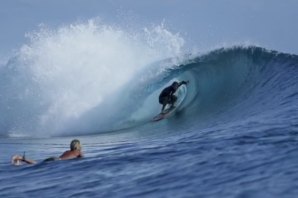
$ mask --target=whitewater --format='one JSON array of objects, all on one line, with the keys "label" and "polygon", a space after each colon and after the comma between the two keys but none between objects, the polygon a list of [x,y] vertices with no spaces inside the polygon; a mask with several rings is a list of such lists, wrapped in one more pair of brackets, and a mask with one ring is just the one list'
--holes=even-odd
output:
[{"label": "whitewater", "polygon": [[[170,31],[163,25],[148,27],[137,31],[104,24],[91,20],[85,23],[77,23],[54,29],[43,26],[34,32],[28,33],[28,40],[10,60],[0,66],[0,143],[1,147],[0,160],[0,194],[4,197],[107,197],[266,197],[293,197],[297,196],[298,160],[298,113],[298,56],[263,48],[262,46],[242,45],[224,47],[198,53],[185,49],[185,42],[182,36]],[[26,152],[26,156],[40,161],[51,156],[59,156],[63,151],[68,149],[70,141],[75,138],[80,139],[85,155],[84,159],[16,167],[10,164],[10,156]],[[159,122],[152,122],[152,118],[159,113],[161,107],[158,101],[158,94],[174,81],[190,80],[189,84],[180,88],[175,95],[184,100],[172,116]]]}]

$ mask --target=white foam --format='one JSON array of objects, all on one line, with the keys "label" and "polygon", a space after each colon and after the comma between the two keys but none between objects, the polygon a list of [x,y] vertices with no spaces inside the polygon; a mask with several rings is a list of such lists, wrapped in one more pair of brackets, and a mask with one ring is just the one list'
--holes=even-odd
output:
[{"label": "white foam", "polygon": [[[32,99],[32,103],[28,103],[33,96],[26,95],[25,91],[20,93],[20,98],[29,97],[26,104],[31,109],[37,109],[33,114],[39,118],[32,123],[29,130],[44,131],[44,133],[63,134],[64,127],[64,123],[68,121],[76,118],[108,99],[109,95],[117,91],[120,87],[131,79],[135,73],[149,64],[162,59],[179,55],[184,44],[184,40],[178,34],[174,34],[169,31],[162,25],[133,32],[124,30],[120,28],[99,23],[94,20],[90,20],[87,22],[67,25],[56,29],[51,29],[44,27],[35,32],[28,34],[29,42],[20,49],[18,66],[36,86],[31,89],[38,89],[34,96],[39,95],[39,101]],[[26,132],[26,127],[18,124],[26,122],[27,117],[22,117],[20,122],[18,121],[14,122],[13,128],[23,128]],[[11,109],[9,114],[21,114],[17,108],[10,104]],[[30,83],[19,81],[18,85],[30,90]],[[10,91],[13,91],[15,83],[12,83]],[[17,102],[22,103],[22,99]]]}]

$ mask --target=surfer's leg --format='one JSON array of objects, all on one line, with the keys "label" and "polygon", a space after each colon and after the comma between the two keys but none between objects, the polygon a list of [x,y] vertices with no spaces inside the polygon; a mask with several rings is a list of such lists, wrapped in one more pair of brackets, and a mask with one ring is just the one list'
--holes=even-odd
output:
[{"label": "surfer's leg", "polygon": [[164,103],[162,106],[161,114],[162,113],[163,113],[167,104],[168,103]]},{"label": "surfer's leg", "polygon": [[[27,159],[23,156],[18,155],[14,155],[11,160],[11,162],[12,164],[17,166],[22,165],[25,163],[29,164],[36,164],[36,161],[29,159]],[[24,163],[22,163],[23,161]]]},{"label": "surfer's leg", "polygon": [[15,155],[13,156],[12,156],[11,160],[11,164],[15,165],[16,166],[22,165],[23,164],[22,161],[23,157],[19,155]]},{"label": "surfer's leg", "polygon": [[170,101],[171,107],[171,108],[175,107],[174,104],[177,100],[177,97],[174,95],[173,94]]},{"label": "surfer's leg", "polygon": [[164,112],[166,106],[168,102],[168,98],[166,97],[161,98],[159,99],[159,103],[162,104],[161,114],[162,112],[163,114],[163,110]]}]

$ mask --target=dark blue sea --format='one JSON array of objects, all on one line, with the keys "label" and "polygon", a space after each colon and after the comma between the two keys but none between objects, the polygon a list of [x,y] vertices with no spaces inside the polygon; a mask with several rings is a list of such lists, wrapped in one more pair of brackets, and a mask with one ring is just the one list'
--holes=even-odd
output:
[{"label": "dark blue sea", "polygon": [[[78,77],[38,67],[32,61],[26,62],[24,57],[20,56],[13,58],[6,64],[1,67],[0,102],[0,132],[0,197],[165,197],[250,198],[293,198],[298,196],[298,56],[252,46],[246,47],[237,46],[228,48],[221,48],[197,55],[184,55],[178,62],[171,58],[151,63],[144,69],[136,71],[133,78],[122,82],[118,91],[112,92],[97,105],[85,106],[97,103],[85,98],[87,87],[92,87],[92,81],[86,86],[74,86],[71,90],[72,82],[81,81]],[[14,166],[9,162],[12,155],[26,153],[26,157],[40,161],[51,156],[58,156],[69,147],[69,143],[74,137],[81,141],[85,157],[77,160],[61,161],[32,165]],[[180,88],[176,94],[182,101],[172,115],[167,119],[157,122],[152,122],[152,118],[161,110],[157,99],[160,91],[174,81],[189,80],[189,84]],[[115,84],[122,79],[118,77],[109,79]],[[79,98],[86,102],[78,103],[74,98]],[[117,73],[124,73],[127,71],[119,68]],[[63,79],[68,83],[63,83],[54,79]],[[79,91],[78,97],[72,95]],[[45,62],[55,61],[48,58]],[[63,78],[57,78],[60,73]]]}]

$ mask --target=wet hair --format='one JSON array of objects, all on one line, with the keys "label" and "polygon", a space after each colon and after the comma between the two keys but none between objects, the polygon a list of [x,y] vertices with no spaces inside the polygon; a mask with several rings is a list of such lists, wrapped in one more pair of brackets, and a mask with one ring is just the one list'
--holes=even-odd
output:
[{"label": "wet hair", "polygon": [[80,141],[76,139],[72,140],[70,144],[70,148],[72,151],[77,150],[81,150],[81,148]]},{"label": "wet hair", "polygon": [[174,81],[171,86],[178,86],[180,84],[176,81]]}]

